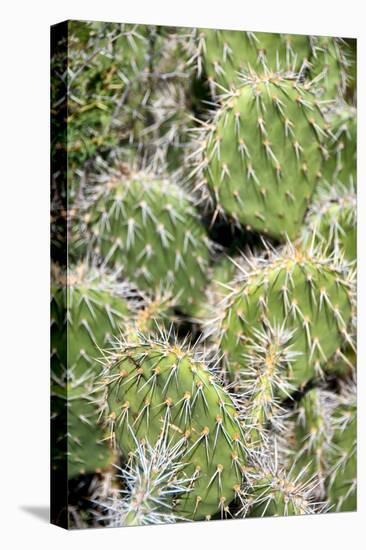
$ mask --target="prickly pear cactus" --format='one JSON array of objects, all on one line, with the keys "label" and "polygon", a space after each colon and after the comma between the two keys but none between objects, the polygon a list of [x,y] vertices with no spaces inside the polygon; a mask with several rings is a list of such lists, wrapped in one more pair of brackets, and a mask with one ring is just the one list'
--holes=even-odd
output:
[{"label": "prickly pear cactus", "polygon": [[200,296],[207,281],[207,274],[210,251],[210,245],[205,228],[201,223],[191,198],[185,191],[176,184],[162,177],[156,177],[143,173],[134,173],[124,178],[110,180],[107,185],[101,186],[90,207],[90,224],[98,252],[106,264],[123,269],[123,274],[136,283],[141,289],[158,290],[162,287],[170,290],[176,297],[177,304],[185,311],[189,313]]},{"label": "prickly pear cactus", "polygon": [[210,81],[217,86],[219,94],[223,88],[228,89],[240,81],[240,72],[251,70],[262,72],[270,70],[275,72],[284,71],[299,72],[310,54],[310,45],[307,35],[292,35],[257,32],[231,31],[208,29],[200,29],[196,38],[196,52],[193,56],[194,61],[203,65]]},{"label": "prickly pear cactus", "polygon": [[269,464],[262,464],[258,467],[256,475],[253,477],[251,490],[248,497],[248,509],[245,514],[247,516],[257,517],[270,516],[284,516],[309,515],[322,512],[325,508],[324,504],[319,504],[314,497],[314,482],[306,480],[300,475],[296,475],[292,472],[288,472],[284,469],[279,467],[267,460]]},{"label": "prickly pear cactus", "polygon": [[111,461],[111,452],[106,442],[106,435],[98,421],[97,397],[94,387],[95,378],[103,368],[97,359],[102,355],[101,349],[109,345],[112,337],[118,335],[122,324],[129,312],[126,287],[118,284],[106,274],[96,271],[87,272],[85,265],[81,265],[65,277],[61,273],[58,277],[58,283],[53,290],[51,309],[52,382],[52,392],[57,399],[65,400],[68,408],[67,421],[68,448],[67,450],[68,474],[70,478],[79,474],[92,473],[105,468]]},{"label": "prickly pear cactus", "polygon": [[[51,310],[53,488],[60,487],[68,474],[66,524],[73,527],[145,525],[207,519],[308,514],[356,509],[356,321],[355,292],[356,246],[356,40],[332,37],[70,21],[56,27],[52,42],[52,143],[51,226],[53,278]],[[53,512],[57,524],[65,510]]]},{"label": "prickly pear cactus", "polygon": [[356,233],[357,217],[356,209],[357,205],[357,199],[356,194],[352,186],[347,186],[339,185],[329,186],[320,189],[315,200],[312,203],[306,218],[306,223],[303,230],[303,239],[306,248],[313,243],[322,247],[329,254],[334,254],[338,257],[342,257],[350,262],[356,261],[357,245],[357,237]]},{"label": "prickly pear cactus", "polygon": [[356,109],[343,103],[329,116],[329,129],[331,137],[329,141],[327,159],[324,165],[324,179],[331,184],[337,184],[340,182],[345,186],[356,187],[356,161],[357,153],[356,149],[357,131],[357,126]]},{"label": "prickly pear cactus", "polygon": [[143,440],[154,446],[160,438],[164,438],[172,445],[181,444],[184,448],[184,466],[181,476],[191,479],[189,493],[175,500],[174,509],[178,515],[191,519],[199,519],[220,514],[224,516],[230,503],[240,491],[241,478],[246,459],[244,438],[233,399],[199,357],[175,344],[142,337],[140,342],[123,344],[111,360],[103,377],[107,395],[108,411],[114,437],[124,456],[136,449],[137,442]]},{"label": "prickly pear cactus", "polygon": [[338,98],[343,96],[346,90],[348,74],[350,67],[350,60],[347,59],[347,47],[344,41],[339,38],[324,36],[312,36],[310,39],[311,45],[310,68],[310,77],[317,79],[320,92],[323,100],[327,100],[334,101]]},{"label": "prickly pear cactus", "polygon": [[316,480],[317,486],[317,492],[323,499],[326,493],[325,482],[328,471],[328,462],[331,445],[333,431],[332,420],[332,414],[336,405],[336,400],[334,395],[330,392],[316,387],[307,392],[300,402],[296,412],[295,437],[297,444],[296,454],[293,460],[295,472],[305,471],[305,475],[306,479]]},{"label": "prickly pear cactus", "polygon": [[227,299],[218,328],[221,338],[220,346],[226,361],[228,372],[231,378],[239,377],[246,372],[247,365],[246,356],[253,332],[267,325],[283,327],[294,333],[291,340],[292,350],[299,354],[288,372],[289,381],[295,386],[300,387],[312,378],[322,373],[322,366],[347,340],[351,340],[349,328],[352,313],[353,293],[352,275],[347,276],[328,258],[309,251],[305,253],[289,244],[280,254],[274,252],[271,259],[251,260],[249,272],[243,274],[243,279]]},{"label": "prickly pear cactus", "polygon": [[201,149],[197,170],[202,172],[209,192],[218,210],[245,227],[282,240],[296,237],[300,229],[305,212],[317,182],[321,176],[323,141],[325,136],[324,123],[317,104],[311,92],[295,79],[287,79],[275,74],[261,75],[251,74],[244,79],[242,85],[227,97],[208,128]]},{"label": "prickly pear cactus", "polygon": [[282,419],[286,411],[281,404],[281,397],[289,397],[294,390],[294,386],[289,381],[292,365],[300,354],[292,350],[293,333],[282,326],[273,326],[269,324],[260,330],[253,329],[253,338],[247,338],[246,353],[242,355],[246,363],[246,372],[241,378],[238,391],[242,398],[243,404],[245,432],[253,447],[266,445],[270,429],[279,429],[282,425]]},{"label": "prickly pear cactus", "polygon": [[329,461],[329,475],[327,480],[328,492],[328,500],[334,511],[355,511],[357,508],[357,422],[356,399],[356,388],[354,380],[343,385],[340,397],[340,403],[333,416],[333,435]]},{"label": "prickly pear cactus", "polygon": [[98,423],[97,411],[93,395],[84,395],[78,396],[77,392],[68,391],[67,413],[68,447],[67,453],[68,459],[68,477],[71,479],[77,476],[92,473],[98,473],[110,466],[113,461],[113,452],[106,443],[106,434],[102,428]]},{"label": "prickly pear cactus", "polygon": [[166,523],[173,523],[182,519],[172,511],[173,494],[176,498],[189,492],[191,479],[179,476],[185,465],[181,462],[182,454],[181,444],[169,447],[164,439],[160,439],[153,448],[147,441],[137,443],[136,450],[130,454],[126,467],[121,470],[121,477],[125,488],[120,491],[112,501],[105,504],[108,511],[108,522],[111,527],[157,524]]},{"label": "prickly pear cactus", "polygon": [[295,419],[293,436],[294,452],[290,461],[292,471],[296,474],[301,474],[309,483],[316,482],[314,487],[313,494],[327,502],[329,509],[335,511],[347,511],[356,509],[356,469],[357,465],[356,444],[356,397],[354,380],[350,377],[347,381],[342,382],[339,394],[333,393],[323,388],[313,388],[304,395],[295,411]]}]

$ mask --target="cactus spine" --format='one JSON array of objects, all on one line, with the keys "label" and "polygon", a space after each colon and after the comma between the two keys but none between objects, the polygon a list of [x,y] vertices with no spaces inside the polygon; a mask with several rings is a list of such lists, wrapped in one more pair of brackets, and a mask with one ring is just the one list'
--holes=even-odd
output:
[{"label": "cactus spine", "polygon": [[130,454],[126,467],[122,469],[120,475],[126,488],[118,492],[111,501],[105,503],[108,513],[108,522],[111,527],[124,526],[144,525],[177,522],[180,518],[172,510],[173,498],[183,495],[189,491],[190,478],[178,477],[184,466],[180,460],[181,456],[181,447],[179,443],[173,447],[169,447],[164,439],[160,439],[153,448],[147,441],[141,443],[137,442],[135,451]]}]

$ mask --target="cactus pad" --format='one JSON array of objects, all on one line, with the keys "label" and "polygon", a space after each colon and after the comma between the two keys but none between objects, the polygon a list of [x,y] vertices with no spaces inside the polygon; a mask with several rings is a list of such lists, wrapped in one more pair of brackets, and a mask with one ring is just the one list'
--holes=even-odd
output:
[{"label": "cactus pad", "polygon": [[233,400],[199,357],[175,344],[142,337],[139,343],[123,343],[112,357],[104,378],[107,393],[109,416],[114,436],[123,454],[127,454],[135,449],[137,441],[146,440],[153,446],[162,436],[172,445],[181,442],[185,450],[182,462],[186,463],[181,475],[192,479],[189,493],[178,499],[174,508],[179,515],[192,519],[198,519],[218,514],[225,515],[228,506],[240,490],[242,472],[245,462],[245,447],[242,431]]},{"label": "cactus pad", "polygon": [[281,240],[296,237],[315,186],[321,174],[323,142],[325,133],[323,120],[312,93],[296,81],[276,75],[258,76],[253,74],[246,77],[240,87],[226,98],[208,128],[202,148],[203,154],[197,172],[201,169],[210,194],[217,206],[217,210],[250,229],[264,233]]},{"label": "cactus pad", "polygon": [[124,274],[142,289],[157,290],[161,287],[168,288],[177,298],[177,304],[189,312],[200,295],[206,282],[209,257],[209,242],[206,232],[199,219],[192,201],[183,189],[165,179],[137,173],[125,179],[113,180],[101,187],[95,201],[91,206],[91,229],[94,234],[98,252],[107,264],[123,268]]},{"label": "cactus pad", "polygon": [[311,251],[304,253],[289,245],[279,255],[273,251],[271,259],[248,259],[252,270],[243,273],[243,279],[227,298],[221,322],[218,329],[221,334],[221,348],[231,377],[246,375],[248,347],[253,336],[253,330],[270,325],[281,326],[294,333],[291,342],[293,351],[299,354],[292,364],[288,374],[289,381],[295,386],[301,386],[315,376],[321,374],[321,366],[341,345],[345,340],[351,340],[349,326],[351,319],[354,291],[351,274],[345,278],[341,269],[326,257],[322,257]]}]

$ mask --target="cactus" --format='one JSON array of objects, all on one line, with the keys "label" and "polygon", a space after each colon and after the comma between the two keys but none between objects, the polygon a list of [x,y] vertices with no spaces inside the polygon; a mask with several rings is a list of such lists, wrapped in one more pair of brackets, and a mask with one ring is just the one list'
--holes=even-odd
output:
[{"label": "cactus", "polygon": [[289,373],[295,360],[299,354],[291,349],[292,345],[293,333],[287,330],[282,326],[271,327],[269,323],[266,327],[259,330],[253,329],[253,338],[248,338],[246,347],[247,351],[243,356],[246,363],[246,371],[242,375],[238,390],[243,399],[244,423],[247,438],[256,447],[267,443],[269,429],[271,430],[280,431],[282,427],[282,419],[286,411],[281,404],[280,396],[290,396],[294,389],[289,380]]},{"label": "cactus", "polygon": [[328,459],[332,441],[333,430],[332,421],[332,414],[336,405],[336,399],[333,393],[319,388],[314,388],[307,392],[300,402],[296,412],[296,416],[295,438],[297,442],[297,451],[293,459],[294,469],[297,472],[305,470],[307,479],[316,479],[317,483],[316,491],[323,499],[326,494],[325,482],[328,471]]},{"label": "cactus", "polygon": [[195,65],[199,74],[204,66],[213,95],[237,86],[240,81],[240,73],[254,71],[263,75],[266,71],[298,74],[304,80],[314,79],[317,83],[318,93],[326,100],[334,100],[345,95],[347,84],[352,78],[353,63],[351,49],[344,40],[332,37],[299,35],[208,29],[198,29],[193,34],[191,42],[191,58],[187,64]]},{"label": "cactus", "polygon": [[71,478],[78,474],[94,472],[104,468],[111,460],[111,452],[106,443],[100,443],[106,437],[98,423],[98,411],[94,386],[95,379],[102,367],[97,358],[102,355],[100,349],[109,343],[113,335],[119,334],[121,324],[128,314],[129,308],[127,302],[128,286],[119,284],[110,276],[97,270],[88,271],[85,265],[80,264],[73,272],[69,272],[66,277],[61,273],[56,274],[57,284],[53,287],[51,311],[52,377],[53,375],[52,392],[57,400],[66,400],[68,409],[67,420],[68,450],[68,473]]},{"label": "cactus", "polygon": [[250,267],[249,273],[244,271],[242,280],[227,298],[221,320],[218,324],[217,329],[221,335],[221,347],[229,374],[232,379],[246,373],[248,364],[246,356],[253,331],[267,325],[283,327],[294,333],[291,343],[293,350],[300,354],[292,364],[288,373],[289,381],[295,386],[300,387],[312,378],[321,374],[323,364],[348,340],[352,343],[349,327],[351,320],[354,289],[352,281],[352,273],[346,276],[331,258],[323,257],[311,250],[304,252],[289,244],[279,253],[273,251],[269,259],[248,259]]},{"label": "cactus", "polygon": [[176,184],[166,179],[142,173],[133,173],[123,178],[109,180],[108,185],[100,186],[89,207],[90,225],[98,251],[106,264],[123,269],[123,273],[131,280],[137,283],[139,288],[152,290],[164,287],[170,290],[176,297],[176,302],[184,311],[189,312],[193,308],[207,281],[207,273],[210,250],[210,245],[205,229],[201,223],[190,196]]},{"label": "cactus", "polygon": [[297,237],[308,204],[321,173],[323,141],[326,134],[322,117],[312,93],[296,80],[270,74],[263,76],[251,74],[243,79],[242,86],[228,95],[204,134],[204,140],[198,154],[198,165],[195,172],[202,173],[203,183],[200,178],[199,187],[204,183],[216,205],[216,210],[248,228],[282,240]]},{"label": "cactus", "polygon": [[185,449],[182,461],[186,464],[181,475],[192,479],[189,492],[175,502],[174,511],[180,516],[192,519],[208,518],[218,513],[224,516],[230,503],[240,491],[241,478],[246,458],[245,443],[233,399],[221,385],[219,381],[204,363],[201,355],[182,348],[177,342],[170,344],[163,334],[160,340],[140,336],[140,342],[132,343],[122,342],[110,359],[103,380],[106,387],[108,415],[111,422],[113,437],[125,456],[136,448],[136,441],[147,440],[152,446],[163,436],[172,446],[182,440]]},{"label": "cactus", "polygon": [[160,439],[153,448],[147,441],[143,443],[136,442],[136,449],[130,456],[126,467],[120,470],[124,488],[109,501],[104,504],[108,511],[108,524],[113,527],[122,526],[144,525],[166,523],[173,523],[181,519],[172,510],[173,499],[188,493],[191,479],[179,477],[184,465],[181,461],[181,447],[179,443],[173,447],[169,447],[164,439]]},{"label": "cactus", "polygon": [[98,419],[98,393],[95,388],[95,381],[102,369],[101,357],[104,349],[123,331],[127,337],[133,339],[136,329],[145,333],[154,332],[156,321],[163,322],[172,303],[168,295],[157,296],[154,300],[149,300],[149,296],[140,294],[128,283],[119,283],[111,273],[93,268],[88,268],[86,264],[79,264],[74,270],[69,272],[66,278],[58,273],[58,283],[53,290],[51,309],[52,313],[52,337],[53,355],[52,372],[54,380],[52,391],[57,399],[66,400],[68,409],[67,420],[68,448],[68,471],[70,479],[79,474],[99,471],[111,463],[112,454],[106,442],[107,438]]},{"label": "cactus", "polygon": [[98,473],[103,470],[108,468],[113,462],[113,452],[106,443],[106,435],[98,422],[96,407],[94,398],[86,395],[78,396],[75,392],[68,390],[67,413],[67,424],[68,446],[67,454],[68,460],[68,475],[69,479],[88,473]]},{"label": "cactus", "polygon": [[68,87],[68,135],[67,142],[69,195],[72,202],[83,193],[86,181],[103,159],[112,164],[124,154],[127,148],[132,148],[135,157],[136,150],[142,149],[153,165],[161,167],[167,164],[177,167],[186,141],[186,129],[191,125],[190,114],[187,104],[186,75],[180,66],[181,39],[179,33],[162,27],[127,24],[115,24],[99,22],[81,22],[69,21],[68,76],[62,75]]},{"label": "cactus", "polygon": [[334,253],[336,256],[344,258],[344,261],[354,262],[356,258],[357,247],[356,228],[357,219],[356,210],[356,194],[352,187],[347,187],[340,184],[336,186],[328,186],[320,189],[315,200],[311,204],[306,220],[303,231],[303,238],[305,247],[308,247],[312,242],[325,248],[329,254]]},{"label": "cactus", "polygon": [[[95,269],[89,270],[85,264],[80,264],[75,270],[68,273],[66,277],[61,274],[58,285],[54,288],[52,304],[52,309],[56,310],[51,320],[55,343],[54,354],[67,370],[68,382],[73,387],[88,386],[92,387],[94,378],[102,368],[95,359],[101,356],[100,350],[107,346],[114,334],[118,335],[122,324],[129,312],[127,299],[131,291],[127,284],[118,284],[111,274]],[[66,334],[61,325],[62,312],[65,316],[63,321],[67,326],[67,347],[65,339],[60,342],[59,335],[66,338]]]},{"label": "cactus", "polygon": [[343,384],[340,396],[340,403],[333,416],[333,427],[334,431],[332,441],[332,447],[329,460],[329,475],[327,480],[328,490],[328,500],[334,511],[354,511],[357,507],[357,442],[356,388],[355,381],[350,382]]},{"label": "cactus", "polygon": [[220,92],[223,87],[227,89],[238,84],[239,80],[239,73],[251,70],[261,73],[266,70],[299,72],[310,54],[310,44],[307,36],[258,32],[252,32],[206,29],[199,29],[194,37],[196,50],[189,62],[195,62],[198,67],[204,66],[211,85]]},{"label": "cactus", "polygon": [[209,270],[208,278],[209,282],[206,287],[205,292],[197,303],[194,314],[195,318],[199,323],[203,324],[208,321],[213,314],[213,311],[224,296],[230,292],[230,288],[228,285],[232,280],[235,275],[236,267],[233,259],[227,256],[223,256],[218,258],[217,257],[214,264]]},{"label": "cactus", "polygon": [[295,412],[295,424],[293,441],[295,445],[294,454],[291,460],[293,471],[305,473],[305,480],[316,480],[314,494],[321,498],[326,499],[330,509],[334,511],[351,510],[356,509],[356,465],[357,461],[356,450],[356,401],[355,384],[351,377],[351,381],[342,382],[340,394],[335,394],[322,388],[314,388],[305,394]]},{"label": "cactus", "polygon": [[314,490],[315,480],[308,480],[303,478],[303,471],[296,475],[291,471],[287,472],[284,468],[280,467],[269,459],[258,467],[251,481],[252,486],[249,494],[247,508],[244,515],[254,517],[275,516],[309,515],[326,511],[326,503],[317,501],[314,495]]},{"label": "cactus", "polygon": [[53,489],[67,482],[67,492],[54,507],[55,522],[68,513],[70,527],[146,525],[208,519],[309,514],[356,509],[356,318],[355,295],[356,239],[356,103],[355,40],[332,37],[70,21],[58,26],[52,41],[52,159],[51,219],[53,284],[51,305]]},{"label": "cactus", "polygon": [[341,105],[333,112],[329,118],[329,127],[331,138],[328,144],[328,154],[327,159],[324,165],[324,179],[331,184],[338,184],[339,181],[345,186],[352,186],[356,184],[356,153],[357,121],[355,108],[345,105]]},{"label": "cactus", "polygon": [[329,100],[334,102],[338,98],[344,96],[346,90],[348,74],[350,67],[350,62],[347,57],[347,47],[345,41],[339,38],[324,36],[312,36],[310,39],[311,45],[310,68],[310,78],[317,78],[322,100]]}]

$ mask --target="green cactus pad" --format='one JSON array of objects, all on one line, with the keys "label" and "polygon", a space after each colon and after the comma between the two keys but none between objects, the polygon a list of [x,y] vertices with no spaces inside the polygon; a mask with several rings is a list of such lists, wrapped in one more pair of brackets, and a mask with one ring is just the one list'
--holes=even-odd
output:
[{"label": "green cactus pad", "polygon": [[203,58],[203,63],[209,80],[219,85],[216,89],[221,92],[220,86],[228,88],[238,84],[240,72],[254,70],[259,73],[266,70],[298,72],[309,56],[311,51],[308,37],[304,35],[296,35],[226,30],[199,29],[197,39],[197,54]]},{"label": "green cactus pad", "polygon": [[287,472],[283,469],[261,465],[258,469],[257,474],[253,481],[251,493],[249,497],[249,507],[246,515],[254,517],[273,516],[285,516],[308,515],[321,512],[325,505],[316,501],[313,493],[314,483],[308,482],[292,472]]},{"label": "green cactus pad", "polygon": [[356,386],[352,382],[344,385],[341,397],[341,402],[333,417],[334,432],[332,442],[332,446],[330,457],[329,477],[327,481],[328,487],[328,499],[334,511],[357,511],[357,427],[356,394]]},{"label": "green cactus pad", "polygon": [[324,166],[324,179],[330,184],[338,184],[339,181],[345,186],[355,186],[356,184],[357,139],[357,114],[355,108],[346,105],[342,105],[335,110],[330,117],[329,123],[330,139],[328,142],[328,156]]},{"label": "green cactus pad", "polygon": [[97,473],[111,465],[113,461],[113,450],[105,443],[106,435],[100,425],[98,425],[96,407],[92,397],[72,397],[72,392],[68,392],[68,399],[67,425],[68,433],[68,477],[70,479],[76,476],[88,473]]},{"label": "green cactus pad", "polygon": [[350,262],[355,262],[357,253],[357,239],[356,232],[357,216],[356,212],[357,202],[357,197],[352,187],[347,187],[340,184],[321,189],[312,203],[306,219],[306,225],[304,226],[303,237],[305,247],[309,246],[312,241],[317,245],[323,246],[327,253],[332,253]]},{"label": "green cactus pad", "polygon": [[356,470],[357,464],[356,441],[357,431],[356,408],[356,394],[355,385],[351,378],[347,381],[342,381],[340,394],[333,393],[323,388],[314,388],[307,392],[300,402],[295,412],[295,421],[292,441],[294,454],[291,460],[291,469],[297,474],[301,474],[305,480],[317,482],[313,492],[318,498],[326,499],[331,511],[356,511]]},{"label": "green cactus pad", "polygon": [[327,258],[311,252],[304,253],[288,244],[280,254],[273,252],[270,259],[248,259],[250,268],[249,272],[243,274],[243,280],[236,284],[235,289],[228,298],[218,328],[221,338],[220,347],[231,378],[245,376],[249,365],[246,359],[254,330],[268,325],[281,326],[294,333],[291,342],[293,351],[299,354],[292,364],[288,374],[288,381],[295,386],[301,386],[311,379],[322,372],[321,365],[340,348],[344,340],[352,340],[348,327],[351,319],[354,291],[351,274],[346,277],[340,268]]},{"label": "green cactus pad", "polygon": [[253,329],[253,338],[248,340],[245,358],[247,369],[238,386],[238,391],[242,397],[242,404],[244,412],[244,423],[247,437],[254,447],[262,447],[267,441],[270,428],[277,430],[282,427],[282,417],[286,411],[281,405],[281,400],[278,396],[290,396],[294,389],[288,379],[293,363],[299,354],[292,351],[292,345],[293,333],[280,326],[273,327],[269,325],[260,330]]},{"label": "green cactus pad", "polygon": [[175,510],[178,515],[192,519],[199,519],[217,514],[225,515],[229,504],[240,491],[242,472],[245,462],[245,446],[242,432],[233,400],[203,362],[190,351],[186,351],[177,344],[143,338],[139,343],[122,343],[107,368],[103,382],[106,386],[109,416],[116,441],[125,456],[135,449],[138,441],[147,440],[152,446],[163,437],[172,445],[180,443],[184,449],[184,455],[181,460],[186,464],[180,475],[191,478],[190,493],[176,500]]},{"label": "green cactus pad", "polygon": [[70,272],[67,277],[59,276],[52,293],[51,312],[52,378],[52,392],[56,399],[63,399],[68,405],[67,425],[68,447],[68,471],[69,477],[82,473],[92,473],[105,467],[111,458],[111,453],[107,443],[100,443],[106,437],[98,423],[98,408],[96,404],[97,396],[94,390],[95,377],[103,370],[98,358],[102,355],[101,348],[109,345],[113,337],[119,336],[122,324],[129,313],[129,309],[126,297],[126,286],[116,283],[115,279],[97,270],[89,272],[81,264],[74,272]]},{"label": "green cactus pad", "polygon": [[167,288],[177,297],[176,302],[185,311],[189,312],[194,306],[201,294],[206,283],[209,258],[209,243],[207,235],[189,196],[183,189],[165,179],[141,173],[136,173],[124,179],[111,180],[109,184],[101,187],[95,201],[90,207],[91,229],[94,235],[98,251],[105,263],[122,268],[125,275],[142,289],[157,290],[161,287]]},{"label": "green cactus pad", "polygon": [[312,479],[317,481],[317,494],[324,498],[326,493],[325,485],[325,481],[328,474],[328,463],[333,431],[331,417],[336,404],[336,400],[334,394],[321,388],[311,388],[301,400],[296,410],[295,433],[296,448],[293,460],[293,470],[298,473],[304,472],[306,479]]},{"label": "green cactus pad", "polygon": [[258,76],[253,74],[245,78],[242,85],[225,100],[208,128],[202,148],[204,157],[200,159],[198,171],[202,169],[210,195],[214,200],[218,210],[246,227],[282,240],[296,237],[301,226],[307,206],[321,173],[323,141],[325,135],[323,120],[313,95],[297,81],[274,75]]},{"label": "green cactus pad", "polygon": [[317,83],[322,99],[329,100],[334,100],[343,96],[346,90],[348,74],[350,67],[350,62],[346,56],[347,47],[345,43],[342,39],[328,36],[313,36],[309,38],[311,43],[310,68],[310,77],[317,79]]}]

